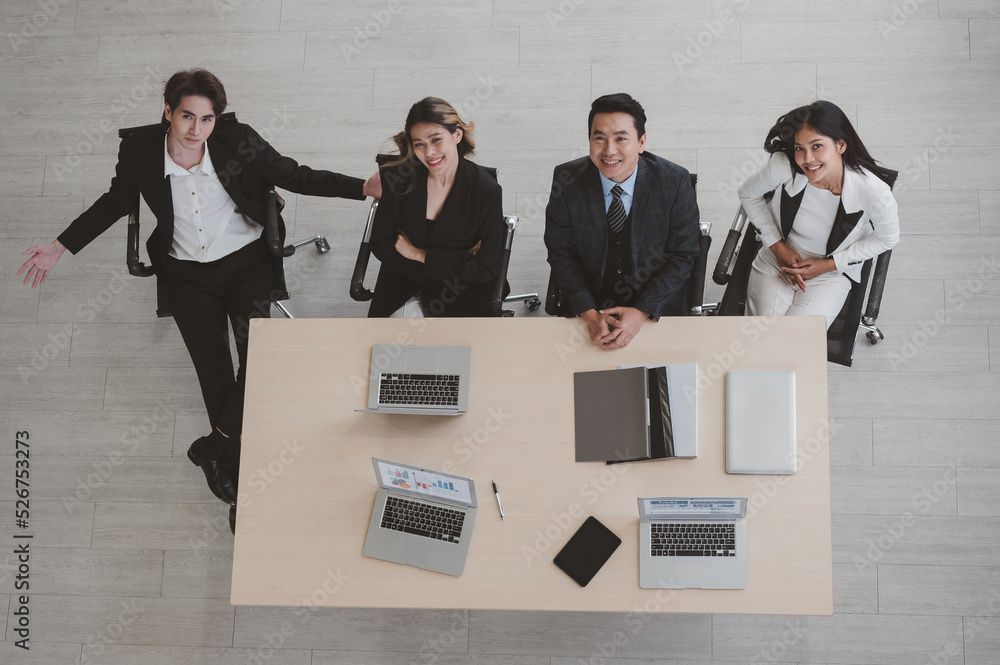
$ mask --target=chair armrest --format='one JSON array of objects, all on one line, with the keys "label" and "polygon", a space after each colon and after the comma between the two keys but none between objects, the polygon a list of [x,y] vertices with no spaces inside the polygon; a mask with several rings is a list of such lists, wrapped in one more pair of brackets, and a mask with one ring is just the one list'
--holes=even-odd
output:
[{"label": "chair armrest", "polygon": [[728,272],[732,261],[735,255],[745,226],[749,218],[741,205],[735,216],[719,257],[713,275],[713,281],[719,285],[726,285],[730,279]]},{"label": "chair armrest", "polygon": [[862,318],[863,322],[867,325],[873,325],[878,317],[892,250],[890,248],[878,256],[871,281],[866,309]]},{"label": "chair armrest", "polygon": [[700,316],[704,302],[705,279],[707,270],[708,255],[712,240],[710,235],[711,225],[704,222],[701,226],[701,234],[699,240],[700,251],[689,277],[690,288],[688,298],[689,315]]},{"label": "chair armrest", "polygon": [[366,289],[363,282],[367,272],[371,251],[371,245],[370,241],[375,214],[380,201],[374,200],[371,206],[356,261],[350,284],[350,295],[353,300],[361,302],[372,300],[373,291]]},{"label": "chair armrest", "polygon": [[506,284],[512,245],[517,223],[519,218],[515,216],[505,216],[504,244],[501,262],[501,270],[494,280],[491,290],[490,311],[493,316],[503,316],[504,288]]}]

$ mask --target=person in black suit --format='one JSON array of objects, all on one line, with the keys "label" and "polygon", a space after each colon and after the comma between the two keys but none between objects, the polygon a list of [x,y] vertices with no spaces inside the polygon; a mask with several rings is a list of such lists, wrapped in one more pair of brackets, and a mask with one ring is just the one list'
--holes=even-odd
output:
[{"label": "person in black suit", "polygon": [[[261,230],[265,219],[265,194],[271,185],[305,194],[356,199],[381,195],[377,174],[367,181],[326,171],[313,170],[277,153],[253,128],[238,122],[216,122],[228,103],[222,82],[206,69],[176,72],[164,85],[164,118],[160,125],[141,129],[122,141],[112,187],[50,244],[31,247],[18,275],[26,271],[24,284],[41,285],[67,248],[74,255],[129,212],[141,193],[158,222],[147,246],[159,279],[167,279],[170,309],[196,369],[212,429],[210,434],[193,442],[187,456],[204,471],[210,490],[224,502],[235,505],[249,318],[268,316],[272,295],[283,290],[280,260],[271,257]],[[240,365],[235,375],[229,348],[228,325],[232,325]],[[279,218],[281,236],[285,229]]]},{"label": "person in black suit", "polygon": [[501,188],[492,174],[467,159],[476,148],[472,133],[474,124],[464,122],[453,107],[442,99],[428,97],[414,104],[407,115],[404,130],[393,137],[401,156],[380,169],[383,192],[374,220],[371,239],[372,251],[381,263],[368,317],[409,316],[490,316],[491,284],[501,271],[504,231]]},{"label": "person in black suit", "polygon": [[620,93],[600,97],[593,102],[588,121],[590,156],[556,166],[546,214],[544,238],[553,280],[566,299],[570,314],[582,317],[592,342],[603,350],[626,347],[646,319],[658,320],[661,315],[684,315],[687,308],[684,285],[699,252],[699,213],[689,172],[678,165],[644,151],[646,141],[644,108],[630,95]]}]

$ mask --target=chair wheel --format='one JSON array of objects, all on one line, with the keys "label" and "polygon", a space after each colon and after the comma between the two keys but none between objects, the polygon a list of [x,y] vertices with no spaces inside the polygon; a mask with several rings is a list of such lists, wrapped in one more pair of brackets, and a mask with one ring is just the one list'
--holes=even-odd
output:
[{"label": "chair wheel", "polygon": [[330,251],[330,246],[325,237],[321,237],[315,241],[315,245],[317,249],[320,254],[324,254]]},{"label": "chair wheel", "polygon": [[867,332],[866,336],[870,344],[875,345],[885,338],[884,337],[880,330],[876,329],[877,330]]},{"label": "chair wheel", "polygon": [[538,309],[541,305],[540,299],[536,298],[529,298],[523,302],[529,311],[534,311]]}]

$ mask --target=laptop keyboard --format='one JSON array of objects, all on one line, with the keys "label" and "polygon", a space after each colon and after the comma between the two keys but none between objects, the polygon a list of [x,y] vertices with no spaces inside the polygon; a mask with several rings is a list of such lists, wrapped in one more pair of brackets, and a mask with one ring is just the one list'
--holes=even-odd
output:
[{"label": "laptop keyboard", "polygon": [[666,524],[653,522],[651,526],[651,556],[710,556],[731,557],[735,556],[735,525],[715,523],[689,524]]},{"label": "laptop keyboard", "polygon": [[379,404],[390,405],[458,406],[459,375],[409,374],[397,374],[381,373],[380,377],[379,390]]},{"label": "laptop keyboard", "polygon": [[392,496],[386,498],[385,507],[380,527],[458,544],[466,512],[436,506]]}]

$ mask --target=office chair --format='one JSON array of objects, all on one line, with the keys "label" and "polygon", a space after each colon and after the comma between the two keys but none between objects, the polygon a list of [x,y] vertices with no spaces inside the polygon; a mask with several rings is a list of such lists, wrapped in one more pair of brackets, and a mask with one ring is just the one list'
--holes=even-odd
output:
[{"label": "office chair", "polygon": [[[537,293],[504,295],[504,291],[508,289],[507,276],[512,245],[517,224],[520,219],[516,216],[504,215],[504,245],[502,256],[501,270],[491,286],[490,310],[493,316],[511,317],[515,314],[513,310],[503,309],[503,305],[509,302],[522,301],[530,312],[536,310],[541,304]],[[351,280],[349,293],[352,299],[359,302],[370,301],[374,293],[363,285],[371,254],[371,237],[375,216],[380,201],[374,200],[370,208]],[[379,168],[399,156],[380,153],[375,156]],[[499,170],[490,167],[484,167],[496,180]]]},{"label": "office chair", "polygon": [[[265,204],[266,211],[265,234],[270,253],[275,257],[280,258],[292,256],[298,248],[311,243],[315,245],[320,255],[329,252],[330,247],[326,239],[319,235],[288,245],[283,245],[284,237],[280,230],[279,217],[285,205],[284,199],[272,188],[266,193]],[[140,230],[139,215],[140,203],[137,198],[128,216],[126,262],[129,273],[134,276],[145,277],[157,274],[155,265],[146,265],[139,258],[139,240]],[[156,313],[158,317],[171,317],[165,280],[157,278],[157,306]],[[271,303],[285,318],[295,318],[281,302],[290,298],[283,276],[276,286],[276,297]],[[139,130],[160,125],[138,126],[120,129],[117,135],[123,140]],[[228,112],[219,116],[218,121],[233,122],[237,120],[237,112]],[[151,238],[147,243],[147,251],[154,251],[150,244],[155,240]]]},{"label": "office chair", "polygon": [[[684,288],[687,294],[688,316],[702,316],[711,314],[710,305],[703,304],[708,252],[711,246],[711,223],[702,221],[699,224],[700,235],[699,240],[699,254],[696,258],[695,263],[685,281]],[[546,293],[545,311],[548,315],[570,317],[575,316],[571,310],[560,288],[555,284],[551,270]],[[692,187],[697,190],[697,174],[690,173]]]},{"label": "office chair", "polygon": [[[874,345],[884,339],[884,335],[876,325],[892,250],[890,249],[863,264],[859,282],[852,282],[849,294],[840,312],[828,330],[828,361],[848,367],[852,365],[858,329],[864,329],[869,343]],[[720,302],[708,306],[714,313],[724,316],[743,316],[746,310],[747,290],[752,264],[762,246],[757,230],[749,220],[745,210],[739,206],[713,273],[713,282],[727,287]],[[898,171],[881,168],[882,179],[892,188],[898,176]]]}]

